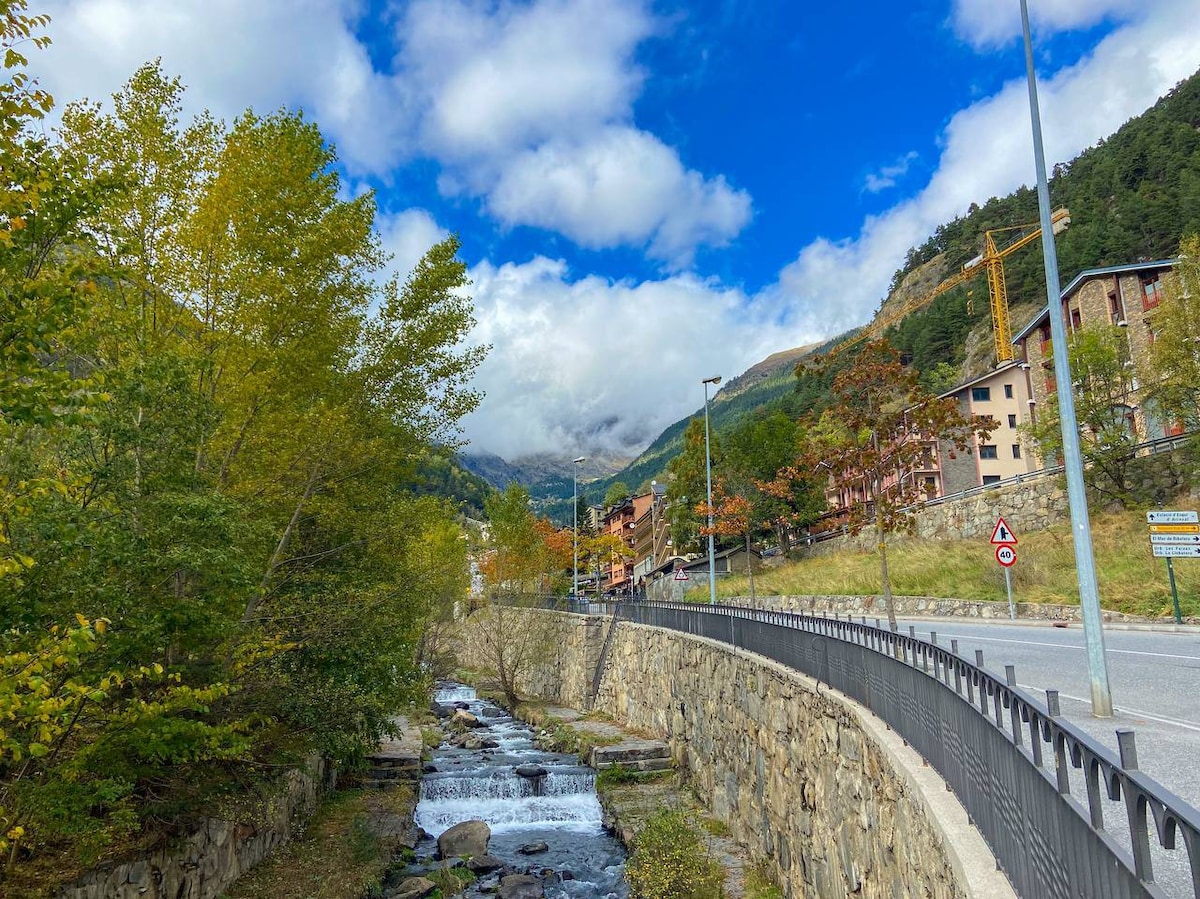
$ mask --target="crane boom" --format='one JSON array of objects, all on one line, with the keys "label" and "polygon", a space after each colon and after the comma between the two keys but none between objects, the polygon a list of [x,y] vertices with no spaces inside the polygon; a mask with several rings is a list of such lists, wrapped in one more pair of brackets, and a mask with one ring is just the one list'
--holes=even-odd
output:
[{"label": "crane boom", "polygon": [[[983,268],[987,272],[995,351],[998,364],[1013,359],[1011,331],[1003,259],[1041,237],[1041,228],[1036,224],[1012,226],[985,231],[984,252],[965,263],[960,271],[940,283],[928,293],[908,301],[885,316],[878,318],[857,334],[841,342],[828,352],[838,352],[862,341],[875,338],[889,327],[929,304],[940,295],[970,280]],[[1053,234],[1058,235],[1070,225],[1070,212],[1064,207],[1054,211],[1051,218]],[[997,248],[994,235],[1010,231],[1030,229],[1034,229],[1001,249]]]}]

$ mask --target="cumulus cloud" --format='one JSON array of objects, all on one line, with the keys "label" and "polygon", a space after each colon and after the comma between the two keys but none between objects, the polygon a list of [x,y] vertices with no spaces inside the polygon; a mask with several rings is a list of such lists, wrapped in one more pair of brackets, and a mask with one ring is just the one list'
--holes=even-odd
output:
[{"label": "cumulus cloud", "polygon": [[[923,241],[941,223],[965,213],[970,204],[1006,194],[1035,180],[1026,83],[1022,77],[1009,82],[997,93],[953,115],[942,137],[942,152],[935,172],[923,190],[882,214],[866,218],[857,235],[841,239],[821,238],[804,247],[757,300],[789,309],[792,320],[809,331],[816,329],[830,335],[868,321],[886,293],[893,272],[901,265],[908,248]],[[1195,15],[1194,0],[1162,0],[1142,6],[1142,17],[1110,33],[1088,57],[1038,83],[1047,160],[1066,161],[1154,103],[1156,99],[1200,67],[1200,18]]]},{"label": "cumulus cloud", "polygon": [[[45,86],[60,98],[105,100],[143,62],[161,56],[166,72],[180,74],[188,87],[188,112],[208,109],[228,121],[250,105],[261,111],[284,105],[303,107],[320,123],[352,175],[388,180],[394,168],[417,158],[433,159],[443,167],[439,184],[446,193],[475,197],[506,227],[528,225],[553,230],[589,247],[634,246],[673,266],[685,266],[698,245],[723,246],[749,222],[750,197],[719,176],[709,177],[684,165],[677,151],[634,125],[633,108],[647,74],[634,61],[638,45],[663,27],[646,9],[647,0],[535,0],[489,3],[466,0],[413,0],[394,19],[390,64],[376,66],[356,32],[361,0],[76,0],[46,0],[55,45],[34,60]],[[593,222],[612,211],[612,199],[600,188],[633,184],[643,191],[637,211],[612,228],[597,228]],[[549,166],[560,176],[531,196],[514,199],[512,191]],[[616,136],[639,151],[626,158],[613,155]]]},{"label": "cumulus cloud", "polygon": [[[1031,26],[1041,32],[1074,30],[1088,27],[1107,20],[1121,20],[1145,10],[1155,0],[1036,0],[1028,4]],[[1020,7],[1017,2],[998,3],[993,0],[954,0],[951,18],[956,34],[977,47],[996,46],[1021,35]]]},{"label": "cumulus cloud", "polygon": [[[719,371],[729,378],[780,347],[781,333],[748,307],[744,294],[687,274],[632,284],[591,276],[573,278],[563,261],[538,257],[524,264],[478,264],[471,272],[478,322],[473,339],[493,346],[476,379],[487,395],[481,407],[463,422],[473,449],[490,451],[510,459],[533,453],[573,454],[584,450],[636,454],[666,427],[703,404],[701,379]],[[647,365],[653,365],[653,379],[647,377]]]},{"label": "cumulus cloud", "polygon": [[439,226],[429,211],[418,208],[411,208],[395,214],[381,214],[377,216],[376,223],[383,249],[393,257],[391,262],[387,267],[388,271],[397,273],[402,282],[430,248],[446,238],[450,232]]},{"label": "cumulus cloud", "polygon": [[650,134],[627,127],[614,127],[600,132],[587,141],[554,141],[515,157],[502,174],[488,201],[489,209],[501,220],[530,224],[571,235],[580,244],[594,249],[641,241],[654,234],[649,251],[658,258],[690,262],[690,253],[698,244],[723,245],[749,221],[751,201],[746,193],[733,190],[721,177],[710,181],[682,166],[677,155]]}]

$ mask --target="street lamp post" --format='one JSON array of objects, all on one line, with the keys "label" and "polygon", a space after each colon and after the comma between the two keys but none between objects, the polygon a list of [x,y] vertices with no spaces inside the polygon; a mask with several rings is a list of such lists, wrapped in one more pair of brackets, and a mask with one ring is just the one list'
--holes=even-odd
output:
[{"label": "street lamp post", "polygon": [[708,542],[708,564],[709,572],[710,604],[715,604],[714,521],[712,491],[711,464],[708,385],[716,385],[720,383],[722,377],[718,375],[703,380],[705,401],[705,436],[706,470]]},{"label": "street lamp post", "polygon": [[1091,685],[1092,714],[1096,717],[1112,717],[1113,707],[1106,664],[1104,640],[1088,510],[1069,365],[1066,330],[1062,315],[1061,288],[1051,217],[1049,192],[1045,164],[1027,0],[1020,0],[1036,173],[1054,367],[1063,442],[1063,454],[1074,543],[1081,610]]},{"label": "street lamp post", "polygon": [[577,486],[578,476],[578,465],[587,460],[585,456],[573,459],[573,588],[572,599],[578,599],[579,587],[578,564],[578,490]]}]

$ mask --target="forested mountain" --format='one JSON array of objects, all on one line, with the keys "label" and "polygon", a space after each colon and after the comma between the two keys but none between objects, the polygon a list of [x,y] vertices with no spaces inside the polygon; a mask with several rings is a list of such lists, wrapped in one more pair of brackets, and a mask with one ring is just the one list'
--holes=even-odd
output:
[{"label": "forested mountain", "polygon": [[[1050,186],[1052,205],[1069,207],[1072,225],[1056,240],[1062,284],[1086,269],[1175,255],[1182,237],[1200,232],[1200,76],[1199,72],[1178,85],[1156,105],[1068,163],[1055,165]],[[944,388],[984,372],[994,364],[987,285],[982,275],[948,292],[886,332],[886,336],[929,379]],[[966,214],[938,227],[929,239],[910,250],[904,264],[895,274],[882,311],[901,286],[915,280],[936,285],[982,251],[985,231],[1038,222],[1037,192],[1025,186],[1006,196],[971,205]],[[736,380],[717,395],[711,408],[715,433],[721,434],[749,415],[766,417],[778,410],[794,416],[822,404],[826,379],[807,374],[797,379],[788,371],[741,392],[731,391]],[[1042,254],[1035,243],[1004,260],[1014,333],[1047,305]],[[609,484],[620,481],[637,490],[654,478],[662,479],[668,462],[679,452],[688,418],[669,427],[628,468],[599,483],[593,492],[601,497]],[[812,357],[838,342],[837,338],[811,352]]]}]

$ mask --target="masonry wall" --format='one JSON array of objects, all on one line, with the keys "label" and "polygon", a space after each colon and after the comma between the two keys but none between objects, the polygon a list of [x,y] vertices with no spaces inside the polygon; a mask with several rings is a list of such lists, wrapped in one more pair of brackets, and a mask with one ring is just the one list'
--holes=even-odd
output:
[{"label": "masonry wall", "polygon": [[[617,627],[595,707],[621,723],[667,741],[678,764],[686,770],[697,791],[738,840],[768,862],[789,899],[801,897],[956,897],[968,895],[948,834],[936,824],[925,795],[875,736],[865,712],[797,673],[761,657],[674,632],[621,622]],[[604,632],[593,617],[554,615],[553,622],[565,651],[522,685],[533,694],[586,709],[594,654],[579,650]],[[471,647],[464,646],[464,663],[471,664]]]},{"label": "masonry wall", "polygon": [[305,770],[289,771],[278,794],[267,800],[252,818],[239,821],[209,819],[180,844],[153,853],[131,862],[90,873],[74,884],[59,890],[55,899],[215,899],[242,874],[253,867],[289,838],[297,819],[307,817],[315,808],[320,795],[334,776],[322,760],[312,759]]}]

